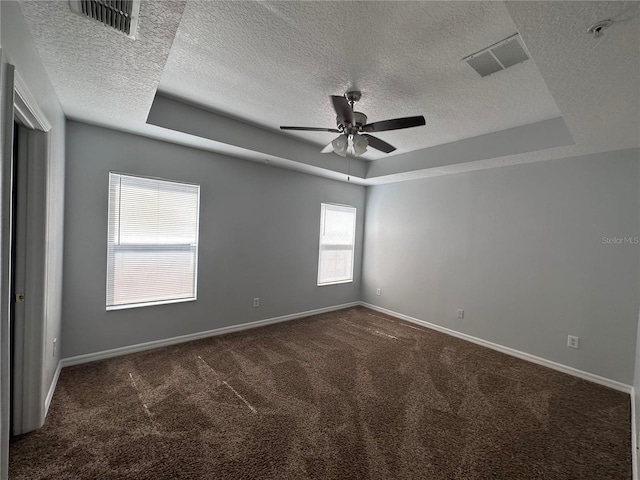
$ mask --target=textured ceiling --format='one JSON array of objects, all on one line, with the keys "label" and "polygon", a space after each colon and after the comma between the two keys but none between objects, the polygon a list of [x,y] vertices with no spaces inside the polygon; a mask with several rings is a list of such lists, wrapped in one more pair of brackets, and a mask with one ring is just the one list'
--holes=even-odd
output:
[{"label": "textured ceiling", "polygon": [[[483,79],[461,59],[518,31],[502,2],[292,2],[188,1],[159,88],[163,92],[257,124],[276,129],[281,125],[335,127],[335,117],[327,96],[355,88],[363,90],[363,98],[357,107],[373,121],[397,117],[424,114],[427,126],[408,130],[380,133],[379,137],[397,146],[397,154],[560,116],[559,111],[534,63],[528,61]],[[300,136],[323,146],[335,136],[329,133],[296,133]],[[370,158],[384,157],[376,152]]]},{"label": "textured ceiling", "polygon": [[[618,2],[614,1],[594,2],[560,2],[508,2],[507,7],[529,48],[533,52],[536,63],[558,105],[578,147],[592,153],[640,146],[640,2]],[[591,24],[604,19],[611,19],[615,22],[599,39],[584,33]]]},{"label": "textured ceiling", "polygon": [[142,1],[140,17],[145,19],[139,25],[137,37],[135,41],[88,18],[71,13],[68,1],[39,1],[31,0],[21,2],[22,10],[43,62],[66,115],[73,118],[123,129],[138,130],[144,125],[150,108],[185,5],[185,1]]},{"label": "textured ceiling", "polygon": [[[278,156],[246,143],[225,141],[212,126],[208,135],[189,134],[146,123],[156,89],[221,114],[274,129],[281,125],[333,126],[335,119],[327,97],[354,87],[364,91],[360,108],[372,121],[401,116],[425,114],[427,126],[378,135],[397,146],[402,157],[369,161],[370,168],[390,161],[387,175],[357,180],[367,185],[629,148],[640,147],[640,2],[547,1],[543,2],[286,2],[204,1],[142,0],[139,35],[135,42],[86,18],[70,14],[67,1],[21,0],[21,9],[67,117],[247,159],[344,180],[342,164],[334,169],[328,155],[318,162],[305,153],[310,145],[295,141],[291,135],[276,135],[287,155]],[[552,146],[542,144],[528,152],[448,164],[433,156],[435,152],[454,153],[470,138],[561,116],[576,145]],[[518,31],[533,59],[486,78],[480,78],[461,58]],[[589,24],[610,17],[615,22],[599,40],[584,33]],[[309,133],[296,137],[322,145],[333,139],[331,134]],[[210,126],[218,125],[222,116],[211,114]]]}]

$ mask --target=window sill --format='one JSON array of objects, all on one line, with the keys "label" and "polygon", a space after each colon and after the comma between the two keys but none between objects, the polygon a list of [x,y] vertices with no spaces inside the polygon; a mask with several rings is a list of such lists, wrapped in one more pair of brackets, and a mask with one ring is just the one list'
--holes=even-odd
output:
[{"label": "window sill", "polygon": [[169,304],[189,302],[196,301],[198,297],[189,297],[191,298],[178,299],[157,301],[132,304],[119,305],[109,306],[106,307],[106,311],[111,311],[128,309],[152,306],[164,305]]},{"label": "window sill", "polygon": [[349,279],[351,280],[345,280],[332,282],[322,283],[318,283],[317,285],[318,287],[334,285],[350,283],[353,283],[353,279]]}]

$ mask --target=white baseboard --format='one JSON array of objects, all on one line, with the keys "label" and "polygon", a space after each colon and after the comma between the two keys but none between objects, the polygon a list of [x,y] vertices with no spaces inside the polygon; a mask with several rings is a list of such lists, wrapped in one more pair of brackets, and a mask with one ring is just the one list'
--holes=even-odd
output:
[{"label": "white baseboard", "polygon": [[62,364],[63,360],[59,361],[50,386],[45,400],[44,413],[44,418],[46,419],[53,396],[55,391],[63,363]]},{"label": "white baseboard", "polygon": [[638,451],[637,436],[636,419],[635,396],[635,387],[631,386],[631,419],[632,451],[632,464],[633,480],[638,480]]},{"label": "white baseboard", "polygon": [[360,302],[350,302],[352,303],[343,304],[261,320],[247,323],[239,324],[191,334],[117,348],[65,358],[61,360],[62,367],[71,366],[143,351],[162,347],[235,332],[306,317],[319,314],[348,308],[360,305]]},{"label": "white baseboard", "polygon": [[459,338],[463,339],[482,346],[543,366],[614,389],[629,394],[633,391],[631,386],[614,380],[584,371],[539,357],[495,343],[422,320],[364,302],[360,302],[360,305],[410,322],[419,325]]}]

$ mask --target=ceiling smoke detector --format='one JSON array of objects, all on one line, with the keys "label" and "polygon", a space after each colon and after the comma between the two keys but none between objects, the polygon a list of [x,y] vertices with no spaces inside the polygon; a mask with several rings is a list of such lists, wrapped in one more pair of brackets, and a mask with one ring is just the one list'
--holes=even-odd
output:
[{"label": "ceiling smoke detector", "polygon": [[592,25],[587,29],[587,33],[592,34],[595,38],[599,38],[604,34],[604,30],[611,26],[614,22],[610,19],[606,19],[596,23]]},{"label": "ceiling smoke detector", "polygon": [[69,0],[70,10],[76,14],[90,18],[116,30],[124,34],[130,38],[135,39],[137,29],[140,5],[140,0]]}]

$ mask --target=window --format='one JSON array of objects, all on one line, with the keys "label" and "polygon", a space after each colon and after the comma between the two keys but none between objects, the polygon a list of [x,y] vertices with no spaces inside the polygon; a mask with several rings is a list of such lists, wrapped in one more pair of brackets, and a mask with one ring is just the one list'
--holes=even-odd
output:
[{"label": "window", "polygon": [[108,310],[196,300],[197,292],[198,222],[199,214],[199,186],[162,180],[109,173],[109,195],[106,305]]},{"label": "window", "polygon": [[318,285],[324,285],[349,282],[353,282],[354,251],[356,216],[356,207],[321,203],[320,243],[319,252]]}]

